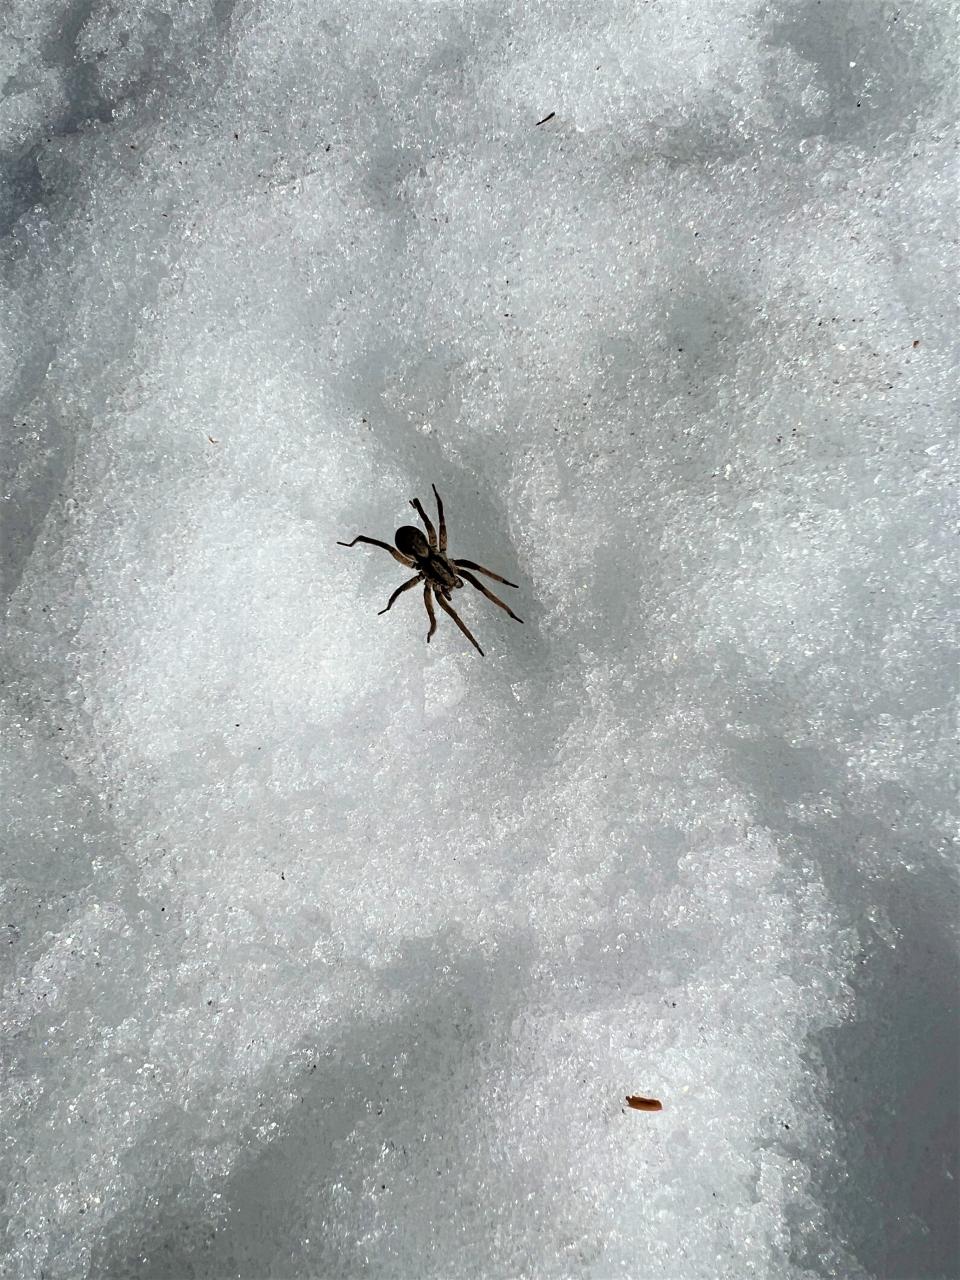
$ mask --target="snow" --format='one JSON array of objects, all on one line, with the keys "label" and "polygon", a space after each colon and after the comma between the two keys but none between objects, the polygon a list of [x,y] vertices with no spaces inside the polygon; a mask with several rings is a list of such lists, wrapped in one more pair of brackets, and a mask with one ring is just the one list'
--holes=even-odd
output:
[{"label": "snow", "polygon": [[[9,0],[0,37],[4,630],[2,952],[4,1275],[39,1278],[314,1277],[950,1277],[957,1275],[956,642],[956,58],[952,6],[793,3],[331,4],[302,0]],[[429,648],[419,591],[377,616],[405,571],[378,548],[336,546],[360,533],[389,540],[434,483],[444,498],[452,551],[504,573],[522,628],[466,587],[455,600],[487,654],[481,659],[445,616]],[[658,1114],[625,1108],[632,1093],[662,1100]]]}]

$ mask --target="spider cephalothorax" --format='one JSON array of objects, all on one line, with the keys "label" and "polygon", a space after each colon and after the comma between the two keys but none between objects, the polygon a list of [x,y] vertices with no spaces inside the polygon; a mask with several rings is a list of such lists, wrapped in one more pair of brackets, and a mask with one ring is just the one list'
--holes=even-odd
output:
[{"label": "spider cephalothorax", "polygon": [[450,602],[452,590],[464,587],[464,579],[518,622],[523,622],[505,603],[488,590],[469,570],[475,570],[497,581],[513,587],[518,585],[469,560],[456,560],[446,555],[447,539],[443,507],[436,488],[432,486],[438,509],[439,535],[417,498],[410,503],[424,521],[427,537],[415,526],[403,526],[395,532],[395,548],[380,540],[358,534],[351,542],[337,542],[341,546],[351,547],[360,542],[382,547],[404,565],[418,570],[415,575],[395,590],[381,614],[389,610],[399,595],[424,581],[424,602],[431,626],[426,637],[429,642],[437,627],[432,598],[452,617],[461,631],[483,656],[483,651]]}]

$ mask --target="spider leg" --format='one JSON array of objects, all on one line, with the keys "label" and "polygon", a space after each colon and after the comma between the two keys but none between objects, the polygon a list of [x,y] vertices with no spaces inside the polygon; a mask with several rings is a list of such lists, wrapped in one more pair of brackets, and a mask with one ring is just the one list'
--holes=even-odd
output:
[{"label": "spider leg", "polygon": [[458,566],[478,571],[488,576],[497,581],[516,588],[518,585],[510,581],[482,566],[469,560],[454,560],[453,563]]},{"label": "spider leg", "polygon": [[443,506],[441,499],[436,489],[435,485],[432,485],[433,492],[437,503],[439,522],[439,550],[445,553],[447,546],[447,536]]},{"label": "spider leg", "polygon": [[523,624],[523,621],[510,609],[508,605],[497,597],[491,592],[472,574],[461,567],[462,576],[476,588],[483,595],[508,613],[510,617]]},{"label": "spider leg", "polygon": [[426,637],[428,645],[437,627],[436,615],[433,608],[431,586],[429,582],[424,585],[424,602],[430,622],[430,628]]},{"label": "spider leg", "polygon": [[451,616],[458,627],[483,657],[483,651],[454,608],[445,600],[443,596],[438,594],[437,601],[441,608]]},{"label": "spider leg", "polygon": [[400,595],[414,586],[422,580],[422,575],[419,573],[405,582],[394,591],[390,597],[387,606],[382,610],[377,612],[379,616],[389,611],[393,604]]},{"label": "spider leg", "polygon": [[414,560],[404,555],[388,544],[380,540],[368,537],[364,535],[359,535],[351,542],[346,542],[338,541],[337,545],[348,547],[353,547],[357,542],[361,542],[380,547],[386,550],[398,561],[408,567],[414,567]]},{"label": "spider leg", "polygon": [[435,550],[438,544],[436,529],[430,520],[418,499],[411,499],[410,504],[418,513],[423,521],[426,529],[430,547]]}]

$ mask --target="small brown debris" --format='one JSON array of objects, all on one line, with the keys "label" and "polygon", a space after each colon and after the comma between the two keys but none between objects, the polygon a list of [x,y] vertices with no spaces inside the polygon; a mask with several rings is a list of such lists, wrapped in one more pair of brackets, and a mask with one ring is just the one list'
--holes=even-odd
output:
[{"label": "small brown debris", "polygon": [[920,344],[920,340],[916,339],[915,341],[914,339],[912,344],[913,348],[917,348]]},{"label": "small brown debris", "polygon": [[628,1108],[649,1112],[656,1112],[662,1110],[662,1102],[658,1100],[635,1095],[630,1095],[625,1098]]},{"label": "small brown debris", "polygon": [[541,120],[538,121],[536,128],[554,118],[556,114],[555,111],[552,111]]},{"label": "small brown debris", "polygon": [[208,435],[207,437],[208,441],[212,444],[218,444],[219,440],[215,439],[212,437]]}]

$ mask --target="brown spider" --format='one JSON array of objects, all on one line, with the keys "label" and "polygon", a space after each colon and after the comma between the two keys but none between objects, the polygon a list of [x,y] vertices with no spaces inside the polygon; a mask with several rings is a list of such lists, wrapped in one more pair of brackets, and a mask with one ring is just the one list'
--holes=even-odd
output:
[{"label": "brown spider", "polygon": [[424,580],[424,601],[430,624],[426,639],[428,644],[437,627],[432,600],[434,595],[441,608],[450,615],[458,627],[483,657],[483,651],[450,602],[452,589],[462,588],[465,579],[483,595],[508,613],[510,617],[519,622],[523,621],[501,600],[486,588],[469,570],[475,570],[497,581],[513,587],[518,585],[469,560],[457,560],[446,556],[447,536],[442,502],[436,488],[432,486],[437,503],[439,522],[439,535],[417,498],[409,503],[419,513],[427,532],[427,538],[415,526],[403,526],[395,532],[396,549],[383,541],[360,534],[350,542],[337,542],[338,546],[353,547],[358,541],[381,547],[406,567],[415,567],[419,572],[394,591],[381,615],[389,610],[400,595]]}]

